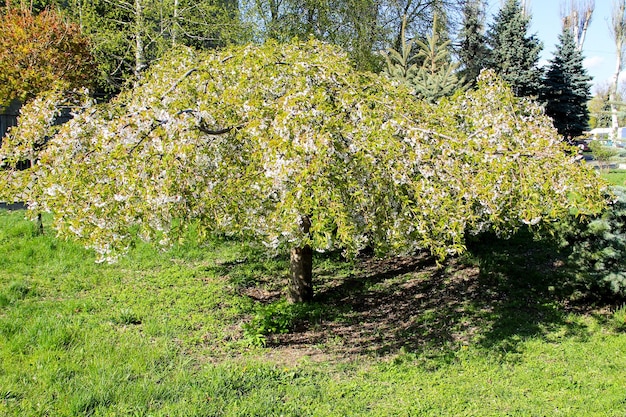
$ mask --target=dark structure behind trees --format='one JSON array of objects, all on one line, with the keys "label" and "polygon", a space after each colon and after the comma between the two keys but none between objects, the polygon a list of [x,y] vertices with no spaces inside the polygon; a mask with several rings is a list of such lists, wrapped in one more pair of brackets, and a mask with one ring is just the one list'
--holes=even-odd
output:
[{"label": "dark structure behind trees", "polygon": [[19,109],[21,105],[20,101],[15,100],[8,106],[4,108],[0,108],[0,146],[2,142],[2,139],[6,134],[9,128],[17,124],[17,118],[19,113]]}]

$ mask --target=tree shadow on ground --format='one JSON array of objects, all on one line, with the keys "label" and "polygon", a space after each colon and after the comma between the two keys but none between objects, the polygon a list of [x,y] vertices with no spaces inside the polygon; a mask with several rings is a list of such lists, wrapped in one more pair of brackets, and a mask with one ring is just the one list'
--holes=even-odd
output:
[{"label": "tree shadow on ground", "polygon": [[323,312],[315,321],[303,320],[291,333],[271,336],[268,341],[273,348],[302,350],[306,355],[315,352],[341,357],[357,355],[383,355],[404,352],[426,353],[454,351],[462,346],[471,344],[502,352],[516,351],[524,339],[541,336],[556,328],[565,328],[565,333],[585,337],[586,329],[566,320],[568,307],[563,294],[556,290],[562,277],[558,248],[550,242],[534,240],[531,235],[523,233],[507,240],[486,236],[472,242],[469,255],[449,260],[440,266],[426,254],[384,259],[365,258],[358,262],[353,275],[337,279],[332,269],[316,271],[320,282],[316,290],[316,308],[323,307]]}]

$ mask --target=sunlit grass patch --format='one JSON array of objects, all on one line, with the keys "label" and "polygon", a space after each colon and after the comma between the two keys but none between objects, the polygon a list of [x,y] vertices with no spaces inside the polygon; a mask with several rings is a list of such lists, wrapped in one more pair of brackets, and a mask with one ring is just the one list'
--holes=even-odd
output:
[{"label": "sunlit grass patch", "polygon": [[[48,228],[42,236],[23,220],[23,213],[0,213],[0,415],[5,416],[286,416],[409,416],[510,415],[623,416],[626,409],[623,370],[626,366],[626,337],[623,306],[595,311],[568,309],[551,286],[557,285],[549,244],[518,237],[505,242],[486,239],[473,245],[471,253],[438,266],[425,256],[347,261],[338,254],[325,254],[316,258],[317,297],[311,306],[289,306],[281,296],[287,268],[286,257],[265,255],[242,243],[226,239],[177,246],[166,252],[141,244],[115,264],[96,264],[92,253],[72,243],[57,240]],[[264,339],[254,344],[255,334]]]},{"label": "sunlit grass patch", "polygon": [[626,170],[619,170],[615,169],[608,172],[603,172],[601,175],[613,185],[622,186],[626,186]]}]

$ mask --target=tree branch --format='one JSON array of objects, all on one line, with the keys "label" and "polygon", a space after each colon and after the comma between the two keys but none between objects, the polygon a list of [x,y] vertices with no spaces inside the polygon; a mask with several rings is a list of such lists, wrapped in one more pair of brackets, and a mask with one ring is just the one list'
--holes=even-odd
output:
[{"label": "tree branch", "polygon": [[198,70],[197,68],[193,68],[189,70],[179,79],[160,97],[160,101],[161,101],[168,95],[183,81],[193,73]]},{"label": "tree branch", "polygon": [[200,131],[209,135],[221,135],[229,133],[234,130],[238,130],[244,126],[243,124],[236,126],[232,126],[224,128],[218,129],[210,129],[202,119],[197,127]]}]

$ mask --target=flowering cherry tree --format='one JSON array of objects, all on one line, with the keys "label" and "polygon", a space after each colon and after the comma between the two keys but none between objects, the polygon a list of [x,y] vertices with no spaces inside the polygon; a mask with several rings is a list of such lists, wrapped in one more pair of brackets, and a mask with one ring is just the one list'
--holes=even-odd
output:
[{"label": "flowering cherry tree", "polygon": [[31,185],[25,193],[30,208],[52,212],[57,233],[78,240],[97,251],[103,260],[112,260],[138,237],[166,245],[194,220],[206,230],[260,240],[271,250],[291,250],[290,300],[305,301],[312,297],[311,252],[341,248],[349,255],[371,246],[379,253],[407,253],[425,248],[440,258],[463,251],[465,235],[489,229],[508,234],[525,223],[532,225],[571,213],[595,213],[603,207],[602,186],[593,170],[576,161],[538,105],[518,98],[493,73],[484,73],[476,91],[467,91],[433,105],[415,100],[406,89],[381,76],[354,71],[344,53],[335,47],[313,41],[298,44],[237,47],[207,54],[180,48],[152,69],[140,85],[104,105],[88,104],[50,140],[30,172]]},{"label": "flowering cherry tree", "polygon": [[[54,136],[59,129],[57,118],[65,111],[72,110],[76,111],[91,100],[86,89],[68,90],[68,83],[58,82],[42,93],[22,106],[20,110],[19,124],[9,128],[7,135],[3,139],[0,148],[0,201],[11,202],[33,201],[39,172],[36,166],[39,162],[41,154],[47,146],[48,141]],[[39,223],[40,231],[43,231],[40,211],[32,211],[33,216]]]}]

